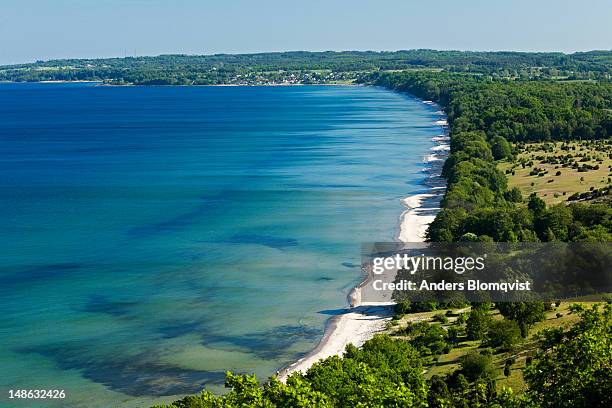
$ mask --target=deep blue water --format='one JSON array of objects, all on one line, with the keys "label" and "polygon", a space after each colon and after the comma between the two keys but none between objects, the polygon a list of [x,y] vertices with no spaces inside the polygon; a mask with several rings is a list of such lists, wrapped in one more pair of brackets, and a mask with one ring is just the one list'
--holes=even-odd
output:
[{"label": "deep blue water", "polygon": [[[262,379],[316,346],[331,310],[345,307],[347,291],[359,280],[360,242],[393,240],[402,208],[400,198],[423,190],[423,161],[440,130],[433,122],[440,117],[433,108],[409,97],[375,88],[332,86],[288,87],[108,87],[89,84],[0,84],[0,255],[0,333],[0,403],[23,407],[28,404],[6,400],[7,389],[65,388],[68,398],[56,406],[140,406],[223,384],[225,369],[257,373]],[[36,406],[53,406],[48,401]]]}]

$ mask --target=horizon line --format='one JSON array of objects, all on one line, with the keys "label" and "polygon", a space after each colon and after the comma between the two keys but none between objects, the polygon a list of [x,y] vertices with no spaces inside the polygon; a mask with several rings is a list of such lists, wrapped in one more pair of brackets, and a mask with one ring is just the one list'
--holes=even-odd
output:
[{"label": "horizon line", "polygon": [[612,49],[592,49],[584,51],[575,51],[571,52],[559,51],[533,51],[505,50],[471,50],[449,49],[421,48],[412,48],[408,49],[382,50],[365,49],[365,50],[354,49],[338,50],[321,50],[317,51],[309,50],[300,50],[296,49],[292,50],[263,51],[247,52],[235,52],[199,53],[168,53],[135,55],[111,56],[79,57],[66,57],[30,60],[26,62],[8,63],[0,63],[0,67],[4,67],[18,65],[24,65],[56,61],[71,60],[99,60],[118,59],[141,58],[152,58],[168,56],[204,57],[223,56],[241,56],[271,54],[296,53],[395,53],[417,51],[451,52],[470,53],[504,53],[527,54],[556,54],[569,55],[598,52],[612,52]]}]

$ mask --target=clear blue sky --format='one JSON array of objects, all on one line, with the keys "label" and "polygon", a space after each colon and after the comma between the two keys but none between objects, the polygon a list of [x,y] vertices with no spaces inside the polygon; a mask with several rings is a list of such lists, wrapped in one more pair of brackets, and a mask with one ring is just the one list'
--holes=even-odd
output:
[{"label": "clear blue sky", "polygon": [[104,57],[130,55],[155,55],[163,53],[187,53],[192,54],[233,53],[290,50],[389,50],[420,48],[474,50],[574,51],[612,48],[612,2],[608,0],[302,0],[172,0],[0,0],[0,65],[54,58]]}]

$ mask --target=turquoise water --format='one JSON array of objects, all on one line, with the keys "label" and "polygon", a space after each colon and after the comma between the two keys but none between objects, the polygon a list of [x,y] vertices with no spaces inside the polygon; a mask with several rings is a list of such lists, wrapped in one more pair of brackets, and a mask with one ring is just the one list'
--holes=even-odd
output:
[{"label": "turquoise water", "polygon": [[[145,406],[154,401],[168,401],[203,388],[222,386],[225,369],[255,373],[262,379],[312,349],[321,338],[327,318],[346,303],[346,294],[359,279],[360,242],[394,239],[402,209],[400,198],[424,190],[423,158],[433,145],[431,138],[441,133],[435,109],[407,96],[375,88],[334,86],[274,87],[107,87],[90,84],[0,84],[0,209],[3,219],[0,235],[0,367],[0,403],[11,406]],[[66,389],[67,399],[59,402],[17,402],[7,399],[7,389]]]}]

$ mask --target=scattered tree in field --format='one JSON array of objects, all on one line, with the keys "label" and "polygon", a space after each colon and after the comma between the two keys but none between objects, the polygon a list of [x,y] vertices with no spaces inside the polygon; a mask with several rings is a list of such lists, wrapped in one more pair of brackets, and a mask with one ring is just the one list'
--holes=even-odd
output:
[{"label": "scattered tree in field", "polygon": [[461,366],[461,371],[467,379],[473,381],[482,378],[493,378],[495,371],[491,357],[477,352],[471,352],[461,358],[460,364]]},{"label": "scattered tree in field", "polygon": [[484,339],[487,333],[489,326],[491,322],[491,318],[486,312],[477,309],[473,309],[470,313],[466,323],[466,332],[468,339],[473,340],[480,340]]},{"label": "scattered tree in field", "polygon": [[505,319],[501,320],[493,320],[489,325],[487,335],[487,345],[491,347],[498,348],[505,350],[511,350],[519,343],[521,336],[521,332],[518,324],[512,320]]},{"label": "scattered tree in field", "polygon": [[527,337],[528,331],[531,326],[545,318],[544,311],[544,306],[543,302],[508,302],[510,303],[500,302],[497,306],[501,314],[508,319],[515,321],[519,326],[522,337]]}]

